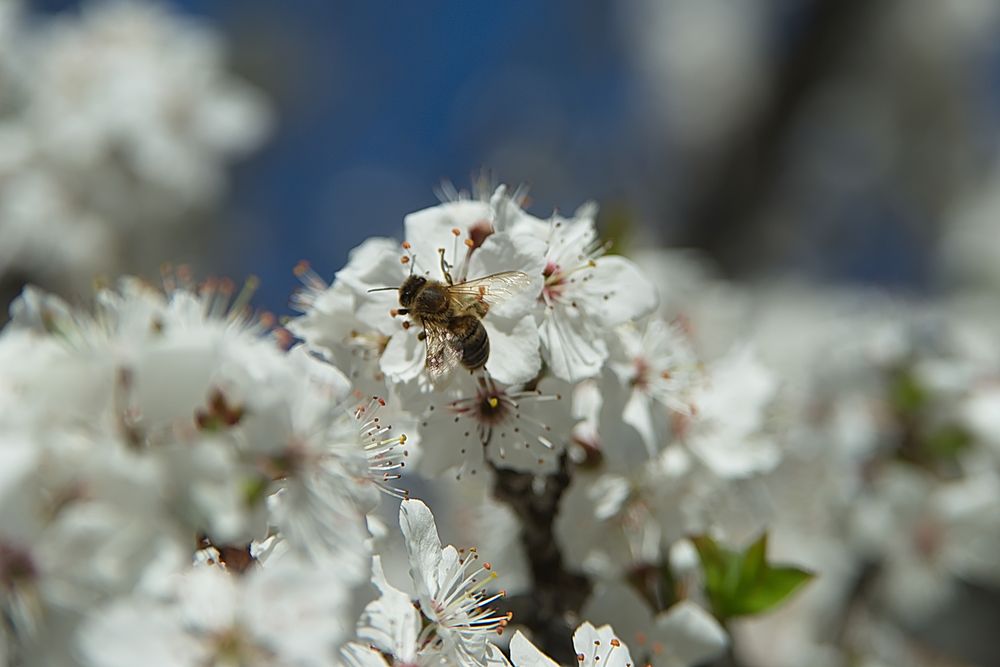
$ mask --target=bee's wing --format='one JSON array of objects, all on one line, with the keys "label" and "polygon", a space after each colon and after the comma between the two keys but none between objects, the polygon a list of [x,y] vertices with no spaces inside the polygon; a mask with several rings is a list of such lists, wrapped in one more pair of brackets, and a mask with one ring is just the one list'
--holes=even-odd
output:
[{"label": "bee's wing", "polygon": [[508,271],[494,274],[452,285],[448,287],[449,295],[463,307],[467,306],[473,302],[483,303],[487,306],[495,306],[506,299],[527,289],[531,284],[531,279],[526,273],[518,271]]},{"label": "bee's wing", "polygon": [[438,326],[425,324],[424,328],[426,347],[426,358],[425,365],[432,378],[439,378],[445,375],[457,366],[462,356],[461,341],[451,332]]}]

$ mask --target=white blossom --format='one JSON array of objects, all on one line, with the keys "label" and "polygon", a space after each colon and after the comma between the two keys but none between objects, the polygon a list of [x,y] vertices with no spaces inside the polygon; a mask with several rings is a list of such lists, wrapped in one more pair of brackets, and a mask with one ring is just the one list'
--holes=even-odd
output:
[{"label": "white blossom", "polygon": [[428,396],[425,400],[427,407],[422,411],[419,426],[422,444],[421,469],[431,475],[450,469],[458,469],[458,476],[479,474],[485,461],[499,467],[534,472],[540,474],[552,472],[558,468],[558,461],[567,443],[572,419],[562,391],[569,388],[563,383],[543,379],[532,389],[523,385],[506,386],[486,378],[476,378],[467,375],[452,382],[448,389]]},{"label": "white blossom", "polygon": [[451,546],[442,548],[433,516],[427,506],[416,500],[404,500],[400,509],[400,523],[410,562],[410,572],[422,613],[429,622],[423,629],[417,640],[418,647],[444,656],[447,662],[462,665],[477,665],[484,659],[489,645],[488,638],[506,625],[509,617],[493,611],[488,605],[503,595],[485,593],[486,582],[496,577],[489,562],[477,566],[479,556],[476,550],[460,552]]},{"label": "white blossom", "polygon": [[961,482],[937,484],[928,476],[897,467],[883,473],[869,493],[858,499],[853,519],[855,540],[864,555],[878,559],[883,565],[877,586],[880,593],[897,612],[911,618],[920,618],[940,607],[954,593],[955,575],[968,579],[995,581],[1000,579],[995,553],[1000,541],[1000,528],[995,519],[995,509],[1000,499],[1000,481],[994,471],[980,473]]},{"label": "white blossom", "polygon": [[766,411],[776,392],[776,382],[772,374],[760,364],[748,349],[735,349],[708,369],[706,382],[693,394],[692,403],[697,411],[697,419],[685,441],[690,450],[715,473],[723,477],[738,478],[773,469],[780,459],[780,450],[772,435],[763,427],[767,415]]},{"label": "white blossom", "polygon": [[244,665],[330,665],[339,648],[352,637],[360,593],[357,589],[359,582],[337,567],[318,566],[290,558],[282,558],[240,577],[214,567],[195,568],[175,578],[173,589],[167,597],[133,596],[93,612],[77,638],[86,665],[132,665],[138,660],[151,665],[196,665],[234,663]]},{"label": "white blossom", "polygon": [[557,377],[571,382],[596,375],[608,356],[607,332],[614,327],[649,314],[657,305],[657,292],[633,263],[623,257],[606,255],[604,246],[598,241],[594,220],[597,207],[585,204],[571,219],[555,215],[547,222],[525,218],[518,221],[512,229],[519,238],[537,238],[545,243],[543,271],[544,282],[538,307],[543,358]]},{"label": "white blossom", "polygon": [[[78,18],[62,17],[46,27],[31,50],[33,70],[29,118],[45,153],[57,153],[63,163],[83,177],[116,148],[128,168],[144,183],[193,203],[212,195],[222,179],[221,161],[259,142],[267,122],[259,94],[223,70],[220,39],[204,26],[172,14],[158,4],[105,0],[86,5]],[[104,180],[101,195],[107,197],[126,184]]]},{"label": "white blossom", "polygon": [[613,347],[609,365],[625,391],[624,404],[621,408],[621,420],[636,430],[649,456],[655,456],[676,426],[671,421],[692,415],[692,395],[701,379],[701,370],[688,340],[679,327],[654,319],[641,328],[627,323],[618,329],[619,339]]},{"label": "white blossom", "polygon": [[230,162],[260,144],[270,125],[269,112],[260,92],[227,71],[223,39],[203,22],[174,13],[161,3],[136,0],[92,0],[55,16],[23,10],[21,1],[9,0],[0,6],[0,85],[4,92],[0,119],[0,231],[5,241],[0,252],[0,276],[11,272],[68,291],[98,275],[155,266],[168,258],[166,249],[187,245],[199,233],[190,212],[212,206],[222,196]]},{"label": "white blossom", "polygon": [[[631,667],[633,663],[628,648],[615,634],[610,624],[595,628],[592,624],[585,622],[577,628],[573,636],[573,645],[576,652],[577,664],[587,667],[601,667],[607,665],[614,667]],[[515,667],[554,667],[558,664],[543,653],[528,640],[521,632],[516,632],[511,641],[511,661]]]},{"label": "white blossom", "polygon": [[682,600],[655,614],[646,602],[625,583],[606,582],[598,586],[583,610],[584,616],[600,621],[613,617],[624,639],[628,641],[640,664],[650,664],[656,667],[691,667],[719,656],[729,644],[728,634],[711,615],[691,600]]}]

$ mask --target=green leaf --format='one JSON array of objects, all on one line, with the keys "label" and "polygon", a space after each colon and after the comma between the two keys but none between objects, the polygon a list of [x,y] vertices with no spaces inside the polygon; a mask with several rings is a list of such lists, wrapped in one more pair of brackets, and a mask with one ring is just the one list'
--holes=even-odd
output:
[{"label": "green leaf", "polygon": [[262,476],[258,476],[244,479],[242,485],[242,489],[244,501],[248,507],[252,507],[263,501],[266,497],[270,484],[270,480]]},{"label": "green leaf", "polygon": [[918,381],[914,373],[908,369],[901,369],[891,378],[889,390],[891,403],[901,415],[916,415],[929,402],[930,397],[927,391]]},{"label": "green leaf", "polygon": [[972,436],[968,431],[957,425],[946,425],[928,434],[923,443],[926,454],[931,458],[937,460],[955,458],[972,444]]},{"label": "green leaf", "polygon": [[799,568],[785,565],[772,565],[766,558],[767,534],[765,533],[741,552],[724,548],[707,535],[693,538],[693,542],[699,554],[705,576],[705,592],[711,604],[714,615],[722,621],[735,617],[762,613],[775,607],[812,578],[813,574]]},{"label": "green leaf", "polygon": [[700,536],[692,540],[700,556],[705,576],[705,588],[710,598],[724,591],[727,567],[725,555],[717,543],[711,538],[707,536]]},{"label": "green leaf", "polygon": [[751,615],[765,612],[777,606],[815,576],[811,573],[795,567],[787,566],[780,566],[774,567],[768,566],[746,590],[741,591],[739,596],[732,603],[729,608],[729,616],[740,616]]},{"label": "green leaf", "polygon": [[740,581],[754,581],[766,567],[767,532],[765,532],[753,543],[748,548],[743,557],[740,574]]}]

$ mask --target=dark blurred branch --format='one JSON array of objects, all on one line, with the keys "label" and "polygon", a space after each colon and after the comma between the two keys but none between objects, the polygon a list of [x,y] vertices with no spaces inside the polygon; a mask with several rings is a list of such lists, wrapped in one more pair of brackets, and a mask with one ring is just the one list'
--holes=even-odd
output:
[{"label": "dark blurred branch", "polygon": [[571,640],[573,630],[572,617],[579,611],[590,592],[590,583],[586,578],[567,571],[552,528],[562,496],[570,482],[568,457],[562,456],[559,471],[544,478],[544,489],[538,494],[533,487],[534,474],[497,469],[493,492],[495,497],[509,506],[518,517],[521,528],[521,539],[530,567],[534,585],[530,592],[505,599],[505,611],[513,611],[515,623],[527,626],[532,632],[532,639],[543,651],[562,664],[576,664],[576,659]]},{"label": "dark blurred branch", "polygon": [[14,300],[19,296],[29,281],[23,276],[18,274],[9,274],[0,278],[0,327],[6,324],[10,316],[9,309]]},{"label": "dark blurred branch", "polygon": [[801,106],[837,65],[843,52],[853,48],[866,15],[883,3],[863,0],[814,0],[777,69],[770,95],[754,117],[745,122],[738,137],[729,150],[714,160],[714,165],[704,177],[696,180],[687,211],[688,224],[676,240],[676,246],[700,248],[716,260],[724,273],[733,276],[748,273],[760,259],[760,212],[774,189],[781,170],[780,158],[785,139]]}]

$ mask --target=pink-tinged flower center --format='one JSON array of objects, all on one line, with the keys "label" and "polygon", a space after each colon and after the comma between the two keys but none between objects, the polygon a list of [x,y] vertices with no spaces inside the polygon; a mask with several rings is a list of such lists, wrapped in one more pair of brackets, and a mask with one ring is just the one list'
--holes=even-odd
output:
[{"label": "pink-tinged flower center", "polygon": [[485,589],[497,576],[489,562],[483,563],[480,567],[475,567],[479,558],[477,550],[473,548],[463,553],[459,561],[459,567],[448,573],[440,583],[440,591],[431,601],[433,620],[441,627],[457,631],[467,636],[472,633],[501,632],[510,620],[510,614],[497,614],[488,605],[505,596],[504,590],[492,594]]},{"label": "pink-tinged flower center", "polygon": [[633,363],[634,369],[631,381],[632,386],[641,391],[645,391],[648,387],[649,380],[650,366],[648,362],[643,357],[636,357]]},{"label": "pink-tinged flower center", "polygon": [[485,219],[472,224],[468,230],[469,240],[471,239],[470,252],[475,249],[481,247],[487,238],[494,233],[494,229],[491,223]]},{"label": "pink-tinged flower center", "polygon": [[0,542],[0,590],[13,590],[18,584],[35,579],[37,571],[27,551],[11,545]]},{"label": "pink-tinged flower center", "polygon": [[558,299],[561,295],[564,289],[564,275],[557,264],[553,261],[549,259],[543,272],[544,284],[541,299],[547,302]]},{"label": "pink-tinged flower center", "polygon": [[933,560],[940,549],[944,542],[944,531],[937,521],[929,518],[926,518],[918,522],[913,532],[912,537],[914,547],[919,555],[926,560]]},{"label": "pink-tinged flower center", "polygon": [[674,374],[668,369],[658,371],[645,357],[636,357],[633,361],[633,374],[629,381],[634,389],[649,395],[657,395],[657,392],[664,393],[670,393],[669,384],[674,378]]},{"label": "pink-tinged flower center", "polygon": [[[581,264],[573,268],[565,269],[553,260],[549,259],[543,271],[544,282],[542,292],[539,298],[544,303],[551,304],[560,300],[565,294],[570,285],[579,279],[584,281],[588,280],[589,275],[579,277],[573,274],[593,268],[597,265],[593,259],[588,259],[584,256],[580,256]],[[571,305],[576,306],[575,302]]]},{"label": "pink-tinged flower center", "polygon": [[495,426],[505,421],[518,406],[504,391],[497,388],[488,388],[480,387],[475,397],[456,400],[450,404],[451,410],[457,415],[469,418],[484,426]]}]

